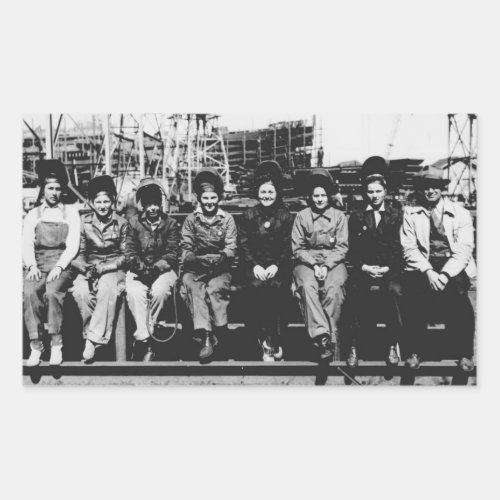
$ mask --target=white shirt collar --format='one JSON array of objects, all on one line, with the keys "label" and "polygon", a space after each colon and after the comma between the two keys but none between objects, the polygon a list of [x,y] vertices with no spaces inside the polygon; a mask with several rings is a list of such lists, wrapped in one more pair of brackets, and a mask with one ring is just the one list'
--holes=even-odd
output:
[{"label": "white shirt collar", "polygon": [[[383,202],[381,206],[378,210],[378,212],[385,211],[385,202]],[[374,210],[372,206],[369,203],[366,208],[366,211],[372,211]]]},{"label": "white shirt collar", "polygon": [[57,208],[62,211],[63,209],[63,204],[60,202],[52,207],[51,207],[47,204],[45,200],[44,200],[41,205],[41,209],[43,210],[48,209],[53,209]]}]

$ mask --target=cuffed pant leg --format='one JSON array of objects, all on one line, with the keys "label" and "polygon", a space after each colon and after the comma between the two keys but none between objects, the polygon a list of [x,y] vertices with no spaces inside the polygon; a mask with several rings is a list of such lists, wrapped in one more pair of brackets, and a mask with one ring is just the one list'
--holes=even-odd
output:
[{"label": "cuffed pant leg", "polygon": [[187,306],[192,317],[194,330],[203,329],[211,332],[210,310],[206,298],[206,284],[202,280],[198,280],[196,275],[192,273],[185,273],[182,279],[183,285],[181,289],[181,295]]},{"label": "cuffed pant leg", "polygon": [[136,274],[128,272],[126,276],[126,293],[128,305],[136,324],[136,329],[133,335],[135,339],[140,341],[147,339],[150,335],[148,320],[148,300],[147,293],[148,289],[146,285],[136,278]]},{"label": "cuffed pant leg", "polygon": [[[46,285],[46,296],[48,313],[47,313],[48,333],[52,335],[59,335],[61,332],[63,317],[63,310],[66,294],[71,284],[71,274],[67,271],[62,271],[60,277],[56,280],[52,281]],[[57,337],[56,339],[51,339],[57,344]]]},{"label": "cuffed pant leg", "polygon": [[96,284],[97,288],[96,299],[96,305],[88,329],[87,338],[93,342],[99,344],[107,344],[111,337],[116,311],[117,300],[120,293],[118,289],[118,282],[121,277],[118,272],[113,272],[102,275]]},{"label": "cuffed pant leg", "polygon": [[77,305],[81,315],[83,324],[83,335],[86,339],[90,322],[96,303],[96,297],[95,293],[90,291],[88,284],[88,282],[82,274],[79,274],[74,281],[71,292]]},{"label": "cuffed pant leg", "polygon": [[227,311],[230,300],[229,298],[231,281],[232,277],[230,273],[225,273],[214,277],[208,281],[206,291],[208,300],[210,304],[214,326],[219,327],[227,325],[228,321]]},{"label": "cuffed pant leg", "polygon": [[314,274],[314,270],[305,265],[299,264],[293,269],[294,287],[294,294],[298,296],[302,314],[310,337],[314,338],[325,334],[330,335],[330,328],[329,323],[322,306],[319,295],[319,287],[318,282]]},{"label": "cuffed pant leg", "polygon": [[168,299],[172,294],[177,278],[177,276],[175,272],[171,270],[160,275],[151,286],[151,319],[153,323],[156,323],[161,312],[166,306]]},{"label": "cuffed pant leg", "polygon": [[43,297],[45,290],[46,275],[44,273],[39,281],[31,281],[24,278],[23,287],[23,311],[26,327],[28,331],[30,340],[34,341],[41,339],[41,332],[43,328],[44,321],[43,317],[44,309],[44,304]]},{"label": "cuffed pant leg", "polygon": [[342,305],[345,297],[345,284],[347,280],[347,270],[344,264],[342,263],[336,266],[332,269],[328,271],[327,275],[320,290],[320,297],[321,305],[325,313],[330,326],[330,331],[334,342],[336,341],[338,333],[338,324],[340,317]]}]

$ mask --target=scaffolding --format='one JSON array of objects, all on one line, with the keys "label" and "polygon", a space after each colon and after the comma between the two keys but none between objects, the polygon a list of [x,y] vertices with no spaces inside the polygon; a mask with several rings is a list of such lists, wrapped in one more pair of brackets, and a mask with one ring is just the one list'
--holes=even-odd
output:
[{"label": "scaffolding", "polygon": [[449,193],[451,196],[462,195],[466,204],[470,205],[475,203],[476,191],[477,147],[477,114],[448,114],[448,147],[447,170],[447,177],[450,181]]}]

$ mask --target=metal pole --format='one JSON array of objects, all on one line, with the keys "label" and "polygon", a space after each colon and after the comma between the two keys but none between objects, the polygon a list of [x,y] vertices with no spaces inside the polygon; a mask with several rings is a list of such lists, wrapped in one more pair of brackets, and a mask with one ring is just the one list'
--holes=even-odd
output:
[{"label": "metal pole", "polygon": [[139,178],[142,179],[145,177],[145,169],[144,146],[144,115],[141,113],[139,116],[139,173]]},{"label": "metal pole", "polygon": [[472,166],[473,144],[473,122],[474,118],[473,115],[469,115],[469,169],[468,176],[469,174],[468,183],[468,191],[467,202],[468,202],[471,195],[471,188]]},{"label": "metal pole", "polygon": [[53,157],[53,129],[52,114],[48,114],[46,118],[46,154],[45,158],[48,159],[52,159]]},{"label": "metal pole", "polygon": [[273,138],[273,159],[275,162],[276,158],[276,127],[273,127],[273,133],[274,131]]},{"label": "metal pole", "polygon": [[192,175],[191,170],[191,154],[190,133],[190,114],[188,114],[187,117],[187,136],[188,158],[188,199],[190,204],[192,201],[192,196],[191,175]]},{"label": "metal pole", "polygon": [[450,150],[451,144],[451,127],[452,123],[451,118],[453,116],[452,114],[448,114],[448,160],[447,164],[448,168],[448,179],[450,179],[451,173],[451,157],[450,159],[451,152],[450,154],[451,148]]},{"label": "metal pole", "polygon": [[110,115],[108,114],[103,115],[104,133],[105,162],[105,173],[110,176],[112,172],[111,159],[111,149],[110,126]]},{"label": "metal pole", "polygon": [[292,162],[291,143],[291,125],[289,120],[288,125],[288,161],[289,165],[288,166],[290,174],[292,171]]}]

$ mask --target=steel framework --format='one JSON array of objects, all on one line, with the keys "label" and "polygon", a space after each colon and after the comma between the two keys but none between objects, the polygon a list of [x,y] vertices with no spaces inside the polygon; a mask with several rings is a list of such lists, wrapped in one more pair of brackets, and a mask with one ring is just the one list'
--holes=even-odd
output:
[{"label": "steel framework", "polygon": [[[469,205],[476,191],[475,178],[475,172],[477,165],[477,114],[448,114],[448,149],[447,176],[450,180],[450,196],[461,194]],[[452,166],[462,164],[463,166],[460,171]]]},{"label": "steel framework", "polygon": [[[223,177],[226,187],[230,184],[230,175],[227,151],[219,125],[219,116],[214,114],[161,114],[146,114],[92,115],[92,128],[83,126],[70,114],[46,115],[44,133],[38,133],[24,120],[24,124],[31,134],[39,151],[38,157],[59,158],[68,164],[67,135],[66,123],[68,119],[77,133],[79,142],[88,146],[89,153],[86,157],[96,168],[90,172],[91,176],[105,173],[119,176],[126,175],[132,178],[148,176],[161,177],[168,192],[175,188],[180,192],[182,187],[186,187],[188,199],[192,198],[192,179],[196,172],[204,166],[214,167]],[[75,168],[75,183],[78,184],[77,172]],[[145,146],[145,137],[149,142],[149,147]],[[63,124],[64,133],[60,132]]]}]

